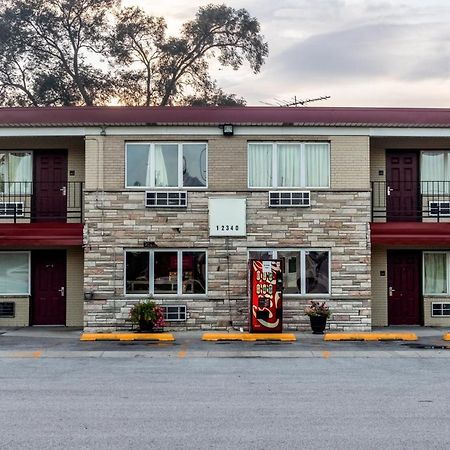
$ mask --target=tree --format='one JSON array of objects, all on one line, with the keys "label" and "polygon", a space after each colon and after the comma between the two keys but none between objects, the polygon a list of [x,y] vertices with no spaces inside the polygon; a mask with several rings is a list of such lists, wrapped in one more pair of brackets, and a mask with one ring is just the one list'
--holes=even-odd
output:
[{"label": "tree", "polygon": [[33,105],[69,105],[103,103],[112,96],[109,71],[102,67],[99,56],[105,53],[107,38],[109,12],[118,5],[119,0],[8,0],[4,6],[0,18],[0,99],[4,104]]},{"label": "tree", "polygon": [[[214,56],[222,66],[230,66],[237,71],[246,60],[255,74],[259,71],[268,53],[268,46],[261,37],[259,22],[243,9],[236,10],[224,5],[209,5],[199,9],[195,19],[186,23],[182,28],[180,37],[165,37],[166,26],[163,19],[150,17],[137,7],[123,10],[119,17],[112,43],[112,52],[120,63],[130,64],[129,68],[121,73],[122,80],[127,80],[128,89],[121,91],[121,100],[128,103],[169,105],[175,103],[179,104],[197,98],[210,101],[214,99],[225,100],[223,91],[217,91],[216,83],[209,78],[209,62]],[[238,104],[243,103],[232,95],[227,100],[232,103],[233,98]]]}]

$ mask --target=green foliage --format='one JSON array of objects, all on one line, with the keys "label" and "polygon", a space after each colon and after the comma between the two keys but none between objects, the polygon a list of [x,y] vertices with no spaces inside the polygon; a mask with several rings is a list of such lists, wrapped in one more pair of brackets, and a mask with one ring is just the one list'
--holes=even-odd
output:
[{"label": "green foliage", "polygon": [[139,324],[139,321],[144,320],[150,322],[156,321],[157,315],[157,307],[156,303],[150,300],[146,300],[134,305],[130,311],[130,317],[133,323]]},{"label": "green foliage", "polygon": [[245,101],[233,94],[225,94],[210,76],[209,62],[214,59],[222,65],[238,69],[246,62],[255,73],[259,71],[268,53],[268,47],[260,33],[259,22],[243,9],[238,10],[222,5],[209,5],[199,9],[194,19],[184,24],[179,37],[166,36],[166,24],[163,18],[150,16],[138,7],[118,9],[121,0],[4,0],[0,6],[0,104],[11,106],[72,105],[105,105],[114,97],[123,104],[143,105],[195,104],[200,105],[243,105]]}]

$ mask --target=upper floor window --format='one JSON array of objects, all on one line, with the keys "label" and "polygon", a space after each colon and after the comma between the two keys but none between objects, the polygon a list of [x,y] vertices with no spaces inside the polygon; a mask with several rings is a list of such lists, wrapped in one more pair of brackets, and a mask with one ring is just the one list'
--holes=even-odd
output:
[{"label": "upper floor window", "polygon": [[0,152],[0,192],[14,195],[15,194],[31,193],[32,169],[32,156],[31,152],[15,151],[10,151],[8,152]]},{"label": "upper floor window", "polygon": [[30,295],[30,252],[0,252],[0,295]]},{"label": "upper floor window", "polygon": [[126,187],[130,188],[141,187],[147,188],[162,187],[207,187],[207,143],[126,143]]},{"label": "upper floor window", "polygon": [[285,142],[281,143],[248,143],[248,187],[261,188],[265,187],[274,188],[297,188],[301,187],[314,188],[330,187],[330,143],[312,143]]},{"label": "upper floor window", "polygon": [[421,162],[420,179],[422,187],[422,193],[428,195],[445,194],[449,194],[450,190],[450,151],[423,151],[421,154]]}]

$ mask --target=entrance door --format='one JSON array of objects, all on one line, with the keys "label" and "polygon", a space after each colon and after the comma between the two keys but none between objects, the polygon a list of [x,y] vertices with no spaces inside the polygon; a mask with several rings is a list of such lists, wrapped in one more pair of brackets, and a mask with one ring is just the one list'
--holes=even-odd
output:
[{"label": "entrance door", "polygon": [[34,169],[33,214],[33,221],[36,222],[50,221],[55,222],[66,222],[67,214],[67,150],[62,150],[48,151],[34,151]]},{"label": "entrance door", "polygon": [[66,252],[59,250],[32,251],[32,297],[31,320],[32,325],[65,325],[66,321]]},{"label": "entrance door", "polygon": [[387,174],[386,195],[387,221],[418,221],[420,216],[419,203],[419,188],[420,184],[418,181],[418,158],[417,153],[404,151],[396,152],[388,151],[386,155]]},{"label": "entrance door", "polygon": [[417,251],[389,251],[387,257],[388,281],[388,321],[389,325],[421,325],[421,252]]}]

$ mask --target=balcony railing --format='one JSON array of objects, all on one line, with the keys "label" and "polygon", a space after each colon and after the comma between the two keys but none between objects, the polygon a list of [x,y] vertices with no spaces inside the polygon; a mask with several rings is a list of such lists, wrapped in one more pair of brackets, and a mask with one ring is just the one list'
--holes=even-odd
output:
[{"label": "balcony railing", "polygon": [[397,221],[447,222],[450,222],[450,181],[410,181],[392,182],[376,181],[372,183],[372,222]]},{"label": "balcony railing", "polygon": [[81,223],[83,216],[83,182],[0,182],[0,223],[60,222]]}]

